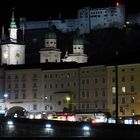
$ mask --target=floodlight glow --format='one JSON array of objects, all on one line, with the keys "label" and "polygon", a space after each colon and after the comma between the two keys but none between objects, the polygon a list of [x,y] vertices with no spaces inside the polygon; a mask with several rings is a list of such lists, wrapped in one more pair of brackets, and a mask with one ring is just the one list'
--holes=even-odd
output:
[{"label": "floodlight glow", "polygon": [[91,129],[90,128],[89,126],[83,126],[83,130],[87,131]]},{"label": "floodlight glow", "polygon": [[13,125],[13,121],[10,120],[6,123],[9,125]]},{"label": "floodlight glow", "polygon": [[51,124],[46,124],[45,127],[47,128],[51,128],[52,127]]}]

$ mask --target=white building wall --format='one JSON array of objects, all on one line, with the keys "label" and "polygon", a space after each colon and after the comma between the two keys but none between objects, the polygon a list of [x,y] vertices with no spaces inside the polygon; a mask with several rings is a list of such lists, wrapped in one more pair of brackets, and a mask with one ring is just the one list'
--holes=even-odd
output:
[{"label": "white building wall", "polygon": [[44,107],[43,103],[42,88],[42,74],[41,69],[20,69],[15,70],[6,70],[5,81],[5,91],[8,95],[7,104],[7,108],[10,109],[11,107],[18,106],[25,108],[28,111],[35,112],[39,112],[43,111]]},{"label": "white building wall", "polygon": [[0,63],[5,64],[9,64],[7,65],[14,64],[12,65],[19,64],[25,64],[25,45],[19,44],[3,44],[2,46],[1,44],[2,62]]},{"label": "white building wall", "polygon": [[45,51],[40,51],[40,63],[53,62],[60,62],[61,60],[61,52],[59,51],[47,51],[43,50]]},{"label": "white building wall", "polygon": [[63,69],[59,70],[45,70],[43,71],[44,77],[43,79],[44,95],[46,98],[45,105],[46,103],[46,111],[55,111],[59,112],[64,110],[63,109],[64,107],[68,108],[68,101],[67,103],[66,98],[68,95],[71,99],[70,101],[72,106],[72,110],[74,110],[74,108],[78,110],[79,104],[78,105],[79,91],[78,93],[79,89],[78,79],[79,74],[78,73],[78,69]]},{"label": "white building wall", "polygon": [[82,54],[84,53],[84,45],[73,45],[73,53],[77,53]]},{"label": "white building wall", "polygon": [[45,47],[48,48],[56,48],[57,44],[57,40],[55,39],[45,39]]}]

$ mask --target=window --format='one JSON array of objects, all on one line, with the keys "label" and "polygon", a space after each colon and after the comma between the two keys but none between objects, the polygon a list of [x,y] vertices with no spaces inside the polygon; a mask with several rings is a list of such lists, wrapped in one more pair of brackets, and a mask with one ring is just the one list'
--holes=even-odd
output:
[{"label": "window", "polygon": [[46,104],[45,106],[45,110],[47,110],[48,106]]},{"label": "window", "polygon": [[8,80],[12,79],[11,78],[11,76],[8,76]]},{"label": "window", "polygon": [[122,82],[125,82],[125,77],[123,75],[122,80]]},{"label": "window", "polygon": [[135,76],[131,75],[130,80],[133,81],[134,81],[134,77]]},{"label": "window", "polygon": [[134,71],[136,69],[132,68],[131,67],[131,71]]},{"label": "window", "polygon": [[85,93],[86,92],[82,91],[82,97],[85,97]]},{"label": "window", "polygon": [[95,79],[95,84],[99,83],[98,82],[98,79]]},{"label": "window", "polygon": [[131,103],[133,104],[135,101],[135,97],[131,97]]},{"label": "window", "polygon": [[50,110],[53,110],[53,106],[50,106]]},{"label": "window", "polygon": [[58,87],[56,83],[55,86],[56,89]]},{"label": "window", "polygon": [[33,74],[33,78],[37,78],[37,75],[35,74]]},{"label": "window", "polygon": [[52,88],[52,84],[50,84],[50,88]]},{"label": "window", "polygon": [[33,110],[37,110],[37,105],[35,104],[33,104]]},{"label": "window", "polygon": [[18,99],[18,93],[15,94],[15,99]]},{"label": "window", "polygon": [[133,115],[135,115],[135,110],[133,108],[131,111],[132,116]]},{"label": "window", "polygon": [[74,88],[76,86],[76,82],[74,82]]},{"label": "window", "polygon": [[116,99],[114,97],[112,100],[112,104],[115,104],[116,103]]},{"label": "window", "polygon": [[85,80],[83,78],[82,82],[83,86],[85,84]]},{"label": "window", "polygon": [[52,101],[52,96],[50,96],[50,101]]},{"label": "window", "polygon": [[66,76],[68,78],[70,78],[70,74],[68,72]]},{"label": "window", "polygon": [[98,91],[96,89],[95,93],[95,97],[99,96],[98,95]]},{"label": "window", "polygon": [[103,83],[105,83],[105,79],[103,77],[102,82]]},{"label": "window", "polygon": [[102,103],[102,108],[105,109],[105,103]]},{"label": "window", "polygon": [[116,87],[112,87],[112,93],[116,93]]},{"label": "window", "polygon": [[122,104],[125,104],[125,99],[126,98],[122,97]]},{"label": "window", "polygon": [[70,85],[69,81],[67,84],[68,88]]},{"label": "window", "polygon": [[126,92],[126,88],[124,87],[122,87],[122,93],[125,93]]},{"label": "window", "polygon": [[37,87],[37,84],[35,83],[33,83],[33,88]]},{"label": "window", "polygon": [[22,99],[25,99],[26,98],[26,94],[24,92],[22,95]]},{"label": "window", "polygon": [[33,98],[36,99],[37,97],[37,93],[35,91],[33,94]]},{"label": "window", "polygon": [[15,84],[15,88],[18,88],[18,84]]},{"label": "window", "polygon": [[19,76],[15,75],[15,79],[18,79],[18,77]]},{"label": "window", "polygon": [[25,79],[25,75],[22,75],[22,79],[24,80]]},{"label": "window", "polygon": [[64,84],[61,84],[61,88],[65,87],[64,86]]},{"label": "window", "polygon": [[85,107],[85,104],[82,104],[82,109],[86,108]]},{"label": "window", "polygon": [[25,88],[26,87],[25,83],[23,83],[22,88]]},{"label": "window", "polygon": [[86,84],[89,84],[89,79],[86,79]]},{"label": "window", "polygon": [[95,108],[98,108],[98,103],[95,103]]},{"label": "window", "polygon": [[60,106],[62,102],[60,101],[58,101],[58,105]]},{"label": "window", "polygon": [[86,91],[86,97],[89,97],[89,91]]},{"label": "window", "polygon": [[102,95],[104,98],[105,94],[105,90],[102,90]]},{"label": "window", "polygon": [[11,88],[11,84],[8,84],[8,89]]},{"label": "window", "polygon": [[88,105],[87,103],[86,108],[89,109],[89,104]]},{"label": "window", "polygon": [[134,86],[131,86],[131,92],[134,92]]},{"label": "window", "polygon": [[113,77],[112,80],[113,83],[115,83],[115,77]]}]

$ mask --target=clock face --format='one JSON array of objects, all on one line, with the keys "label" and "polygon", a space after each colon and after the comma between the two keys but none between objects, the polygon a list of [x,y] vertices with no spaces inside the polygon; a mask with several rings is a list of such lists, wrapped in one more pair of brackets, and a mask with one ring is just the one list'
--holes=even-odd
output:
[{"label": "clock face", "polygon": [[21,52],[19,50],[17,51],[15,56],[17,57],[15,58],[20,58],[21,54]]}]

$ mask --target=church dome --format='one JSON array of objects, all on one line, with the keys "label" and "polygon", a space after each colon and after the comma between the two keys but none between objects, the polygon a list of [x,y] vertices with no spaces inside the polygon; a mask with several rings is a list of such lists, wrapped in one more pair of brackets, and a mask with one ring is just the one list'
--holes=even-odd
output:
[{"label": "church dome", "polygon": [[45,39],[56,39],[56,34],[53,32],[49,32],[45,34]]},{"label": "church dome", "polygon": [[75,38],[73,41],[73,45],[83,45],[84,43],[83,39],[81,38]]}]

